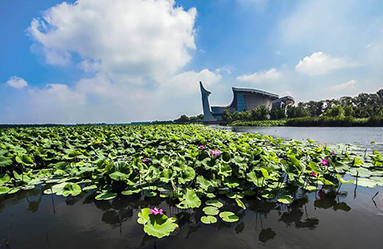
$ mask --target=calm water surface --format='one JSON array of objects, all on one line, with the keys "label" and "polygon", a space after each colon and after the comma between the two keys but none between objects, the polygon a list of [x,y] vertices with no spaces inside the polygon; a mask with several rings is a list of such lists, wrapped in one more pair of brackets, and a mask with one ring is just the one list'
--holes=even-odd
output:
[{"label": "calm water surface", "polygon": [[[77,197],[67,198],[42,194],[42,188],[18,193],[13,195],[0,197],[0,231],[2,248],[8,248],[3,240],[8,237],[10,248],[160,248],[275,248],[348,248],[382,248],[383,238],[383,194],[378,194],[372,202],[371,198],[377,190],[358,187],[354,193],[354,185],[344,185],[338,193],[327,188],[320,192],[307,194],[298,194],[291,207],[273,202],[267,202],[248,197],[243,200],[248,210],[241,210],[231,199],[220,199],[229,205],[222,209],[234,211],[241,218],[237,223],[229,224],[221,221],[213,225],[202,224],[199,220],[202,214],[201,208],[195,212],[180,210],[159,198],[145,199],[139,195],[132,197],[122,197],[109,201],[95,201],[93,195],[84,193]],[[158,240],[145,235],[141,226],[136,222],[138,210],[149,205],[157,205],[166,210],[167,214],[178,218],[179,228],[170,237]]]},{"label": "calm water surface", "polygon": [[258,133],[264,135],[269,135],[287,139],[306,140],[309,138],[319,143],[332,144],[344,143],[357,145],[362,147],[375,148],[381,150],[383,149],[383,127],[229,127],[231,126],[225,127],[221,126],[218,128],[239,132]]},{"label": "calm water surface", "polygon": [[[130,197],[122,196],[110,201],[95,201],[93,193],[83,193],[79,196],[67,198],[42,194],[45,187],[0,197],[0,248],[82,248],[102,249],[119,248],[171,248],[180,249],[187,248],[194,249],[215,248],[219,249],[230,248],[309,248],[313,249],[334,248],[341,249],[360,248],[379,249],[383,248],[383,195],[381,191],[372,201],[372,197],[382,188],[363,188],[347,183],[338,191],[326,189],[313,193],[298,193],[294,202],[289,206],[272,202],[261,201],[252,196],[242,199],[248,209],[242,210],[230,199],[219,199],[227,204],[221,211],[227,210],[234,211],[241,219],[232,225],[219,220],[217,224],[211,225],[202,224],[199,220],[202,215],[202,208],[194,211],[177,209],[174,204],[156,197],[147,199],[139,195]],[[302,128],[288,127],[248,128],[240,127],[228,129],[244,132],[256,132],[285,138],[304,139],[310,138],[322,143],[353,143],[363,146],[369,146],[372,140],[376,141],[378,146],[383,143],[383,128]],[[171,216],[177,216],[179,227],[170,237],[158,240],[148,236],[143,231],[143,227],[136,222],[138,210],[149,206],[160,206]]]}]

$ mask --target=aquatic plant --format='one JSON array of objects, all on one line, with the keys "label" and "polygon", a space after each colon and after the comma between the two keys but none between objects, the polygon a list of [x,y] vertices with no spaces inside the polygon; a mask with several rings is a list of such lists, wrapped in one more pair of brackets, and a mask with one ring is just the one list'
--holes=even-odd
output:
[{"label": "aquatic plant", "polygon": [[[197,125],[144,125],[140,126],[96,126],[0,129],[0,195],[10,194],[42,185],[48,186],[43,194],[55,194],[70,198],[86,192],[93,192],[97,201],[107,201],[120,196],[141,194],[145,198],[158,198],[171,199],[179,209],[202,209],[205,215],[200,220],[207,225],[218,222],[217,216],[224,222],[235,222],[240,218],[234,214],[219,211],[224,205],[218,200],[225,198],[242,209],[246,209],[244,198],[266,199],[281,205],[288,205],[295,201],[295,194],[297,190],[312,192],[323,186],[337,187],[343,184],[356,182],[361,186],[370,187],[383,186],[383,157],[377,150],[371,154],[357,153],[344,146],[330,147],[318,144],[311,140],[306,142],[278,139],[265,135],[235,133]],[[141,219],[145,232],[156,237],[166,236],[176,228],[176,220],[158,211],[156,215],[148,210],[141,214]]]}]

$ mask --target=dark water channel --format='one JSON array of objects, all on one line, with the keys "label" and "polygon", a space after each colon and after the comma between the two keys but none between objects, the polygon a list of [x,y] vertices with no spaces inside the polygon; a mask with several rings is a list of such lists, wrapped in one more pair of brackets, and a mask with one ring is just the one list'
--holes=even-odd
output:
[{"label": "dark water channel", "polygon": [[[372,198],[377,190],[360,187],[355,190],[353,185],[343,185],[339,191],[327,189],[314,193],[296,195],[296,200],[291,206],[263,201],[248,197],[243,200],[248,210],[241,210],[231,199],[220,199],[228,204],[222,209],[234,211],[241,218],[238,222],[230,224],[220,221],[213,225],[202,224],[199,220],[202,214],[201,209],[194,212],[177,209],[172,204],[157,198],[145,199],[139,195],[131,197],[122,197],[109,201],[95,201],[93,195],[84,193],[77,197],[66,198],[58,196],[43,195],[41,188],[0,197],[0,222],[1,248],[140,248],[256,248],[375,248],[382,248],[383,238],[383,193],[378,194],[372,202]],[[179,228],[170,237],[158,240],[144,234],[142,226],[136,223],[138,210],[149,205],[159,206],[165,210],[167,214],[178,218]],[[6,245],[6,238],[9,242],[9,246]]]},{"label": "dark water channel", "polygon": [[[139,195],[129,197],[122,196],[110,201],[95,201],[93,193],[83,193],[79,196],[66,198],[59,196],[44,195],[42,187],[36,189],[0,197],[0,248],[66,248],[84,248],[101,249],[118,248],[175,248],[179,249],[188,248],[196,249],[213,248],[221,249],[226,248],[308,248],[312,249],[335,248],[340,249],[360,248],[379,249],[383,248],[383,194],[380,188],[372,188],[356,187],[352,184],[343,184],[340,190],[326,189],[311,193],[298,193],[294,201],[290,206],[273,202],[261,201],[253,197],[246,197],[243,201],[248,209],[241,210],[232,199],[219,199],[226,203],[221,211],[229,210],[235,212],[241,219],[235,223],[225,223],[218,218],[218,224],[206,225],[200,222],[203,205],[197,211],[177,209],[173,204],[156,197],[147,199]],[[254,132],[287,138],[303,139],[310,138],[322,143],[356,143],[361,146],[370,146],[372,140],[376,141],[376,147],[383,142],[383,129],[360,130],[350,129],[348,133],[341,130],[346,128],[315,130],[285,127],[257,128],[241,128],[233,128],[233,131]],[[157,240],[144,234],[143,227],[136,222],[138,210],[149,206],[158,206],[164,209],[169,216],[177,216],[179,228],[169,237]],[[378,195],[373,200],[371,199],[379,191]]]}]

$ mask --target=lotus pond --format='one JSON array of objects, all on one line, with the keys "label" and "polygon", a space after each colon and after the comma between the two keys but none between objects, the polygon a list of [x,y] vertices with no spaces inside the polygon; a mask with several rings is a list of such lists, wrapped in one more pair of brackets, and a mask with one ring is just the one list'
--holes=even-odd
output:
[{"label": "lotus pond", "polygon": [[265,135],[235,133],[201,126],[187,125],[152,125],[148,126],[97,126],[0,129],[0,233],[2,241],[0,247],[25,248],[112,248],[174,248],[209,248],[216,246],[223,248],[255,248],[259,246],[273,248],[293,248],[354,247],[362,238],[361,247],[379,248],[383,240],[379,234],[383,227],[383,199],[378,191],[383,184],[383,158],[378,151],[358,154],[345,146],[328,146],[316,144],[312,139],[306,142],[278,139]]}]

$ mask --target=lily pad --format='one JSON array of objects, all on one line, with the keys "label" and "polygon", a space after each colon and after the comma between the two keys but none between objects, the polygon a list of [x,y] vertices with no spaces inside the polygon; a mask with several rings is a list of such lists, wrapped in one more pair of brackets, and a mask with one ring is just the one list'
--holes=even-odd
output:
[{"label": "lily pad", "polygon": [[213,216],[207,215],[209,216],[202,216],[200,220],[201,220],[202,223],[207,224],[213,224],[217,222],[217,218]]},{"label": "lily pad", "polygon": [[280,196],[282,197],[278,197],[277,201],[284,204],[291,204],[293,202],[293,198],[290,196]]},{"label": "lily pad", "polygon": [[116,196],[117,198],[117,194],[115,193],[102,193],[98,195],[94,198],[97,200],[110,200],[115,198]]},{"label": "lily pad", "polygon": [[201,201],[197,195],[196,194],[194,190],[188,189],[187,189],[186,193],[184,196],[184,200],[178,204],[177,203],[177,207],[182,209],[193,208],[197,208],[201,205]]},{"label": "lily pad", "polygon": [[226,211],[225,212],[221,212],[219,215],[222,219],[223,221],[228,222],[230,223],[235,222],[239,220],[239,217],[232,212]]},{"label": "lily pad", "polygon": [[217,200],[209,200],[204,204],[212,206],[219,208],[221,208],[223,205],[223,203]]},{"label": "lily pad", "polygon": [[220,212],[219,211],[217,207],[209,206],[204,208],[203,207],[203,212],[207,215],[216,215]]}]

